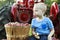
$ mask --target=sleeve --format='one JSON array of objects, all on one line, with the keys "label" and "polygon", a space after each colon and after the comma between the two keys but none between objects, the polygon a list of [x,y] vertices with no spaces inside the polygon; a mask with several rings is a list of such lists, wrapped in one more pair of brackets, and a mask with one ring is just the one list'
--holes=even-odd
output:
[{"label": "sleeve", "polygon": [[33,28],[35,28],[34,23],[34,19],[32,19],[31,26]]},{"label": "sleeve", "polygon": [[48,26],[50,30],[54,28],[52,21],[48,18]]}]

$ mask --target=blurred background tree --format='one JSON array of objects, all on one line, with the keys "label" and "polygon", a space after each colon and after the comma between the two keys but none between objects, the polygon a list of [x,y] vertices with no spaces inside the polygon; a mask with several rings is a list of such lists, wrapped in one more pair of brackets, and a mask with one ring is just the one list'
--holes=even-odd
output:
[{"label": "blurred background tree", "polygon": [[14,0],[0,0],[0,7],[7,5],[5,4],[10,4],[14,3]]},{"label": "blurred background tree", "polygon": [[[1,7],[8,3],[11,4],[15,2],[17,0],[0,0],[0,7]],[[56,1],[59,5],[60,4],[60,0],[45,0],[45,3],[50,7],[52,3],[52,2]]]},{"label": "blurred background tree", "polygon": [[45,2],[49,8],[53,2],[58,2],[56,3],[60,4],[60,0],[45,0]]}]

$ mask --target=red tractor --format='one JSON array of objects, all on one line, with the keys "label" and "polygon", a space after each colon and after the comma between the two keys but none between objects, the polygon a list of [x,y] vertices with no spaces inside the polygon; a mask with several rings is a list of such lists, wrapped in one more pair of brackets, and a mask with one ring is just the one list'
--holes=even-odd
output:
[{"label": "red tractor", "polygon": [[60,31],[59,33],[60,29],[60,20],[59,16],[60,18],[60,13],[58,4],[55,2],[53,2],[51,6],[50,13],[50,17],[53,23],[55,30],[55,36],[58,38],[60,38]]},{"label": "red tractor", "polygon": [[14,3],[11,9],[13,20],[14,21],[16,21],[24,23],[31,23],[31,19],[33,18],[33,7],[34,3],[41,2],[39,1],[44,2],[44,0],[24,0],[21,2],[22,1],[17,1],[17,3]]}]

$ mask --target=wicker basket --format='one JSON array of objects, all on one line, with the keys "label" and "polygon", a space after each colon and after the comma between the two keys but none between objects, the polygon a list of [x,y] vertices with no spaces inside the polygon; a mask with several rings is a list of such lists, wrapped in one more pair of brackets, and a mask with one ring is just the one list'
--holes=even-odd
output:
[{"label": "wicker basket", "polygon": [[26,39],[29,35],[30,26],[29,25],[27,26],[22,26],[10,25],[6,24],[5,27],[7,38],[7,40],[29,40],[27,39]]}]

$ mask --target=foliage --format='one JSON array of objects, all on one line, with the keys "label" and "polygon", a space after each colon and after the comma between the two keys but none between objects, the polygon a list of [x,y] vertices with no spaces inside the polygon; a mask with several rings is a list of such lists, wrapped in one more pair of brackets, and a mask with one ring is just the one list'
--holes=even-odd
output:
[{"label": "foliage", "polygon": [[2,0],[0,2],[0,7],[5,6],[8,2],[9,4],[14,2],[14,0],[4,0],[6,1]]}]

